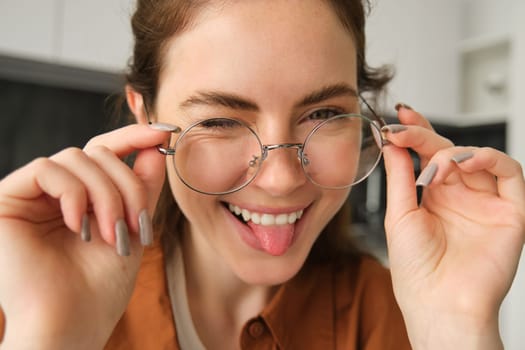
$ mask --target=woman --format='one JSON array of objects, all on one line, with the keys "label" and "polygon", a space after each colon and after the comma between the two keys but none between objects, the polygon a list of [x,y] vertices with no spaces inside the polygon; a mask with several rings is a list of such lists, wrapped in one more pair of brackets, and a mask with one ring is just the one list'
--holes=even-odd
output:
[{"label": "woman", "polygon": [[[367,68],[364,52],[364,10],[361,1],[140,1],[132,21],[136,41],[126,97],[138,123],[94,138],[82,149],[67,149],[47,159],[38,159],[13,173],[0,182],[0,281],[0,300],[6,320],[4,348],[146,349],[153,348],[333,348],[394,349],[412,348],[494,349],[502,347],[498,326],[498,309],[512,282],[524,240],[525,188],[521,165],[497,150],[456,146],[433,132],[425,118],[405,105],[398,105],[400,124],[381,128],[377,117],[361,117],[361,92],[378,90],[389,79],[378,70]],[[372,169],[382,148],[389,181],[386,226],[391,275],[372,259],[336,243],[337,222],[351,187]],[[407,147],[418,153],[425,168],[417,182]],[[120,159],[138,150],[133,169],[129,169]],[[164,248],[153,238],[152,214]],[[418,204],[415,184],[425,186],[422,202]],[[167,182],[158,201],[166,171]]]}]

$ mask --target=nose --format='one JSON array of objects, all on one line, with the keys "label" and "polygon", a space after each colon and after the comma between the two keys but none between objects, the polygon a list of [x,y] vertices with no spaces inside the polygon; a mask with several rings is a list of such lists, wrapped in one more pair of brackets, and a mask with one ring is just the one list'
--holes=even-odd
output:
[{"label": "nose", "polygon": [[262,162],[261,167],[258,174],[254,180],[254,184],[262,189],[266,192],[275,197],[288,195],[292,193],[298,188],[304,185],[307,180],[301,166],[301,161],[299,157],[299,153],[302,146],[301,144],[281,144],[279,145],[272,145],[266,146],[266,156]]}]

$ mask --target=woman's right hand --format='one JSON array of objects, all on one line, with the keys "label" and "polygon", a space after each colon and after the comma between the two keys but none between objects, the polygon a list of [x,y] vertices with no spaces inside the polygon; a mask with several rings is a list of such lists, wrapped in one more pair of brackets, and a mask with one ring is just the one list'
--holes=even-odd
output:
[{"label": "woman's right hand", "polygon": [[[76,348],[102,348],[125,309],[131,295],[143,250],[137,233],[147,240],[152,235],[150,219],[164,180],[165,158],[154,147],[167,141],[168,133],[154,130],[144,125],[132,125],[93,138],[83,150],[71,148],[58,153],[49,158],[38,159],[19,169],[0,181],[0,304],[6,318],[6,326],[3,344],[6,348]],[[139,151],[132,170],[121,159],[134,151]],[[86,219],[89,220],[91,242],[82,241],[79,232],[87,233]],[[129,230],[129,237],[125,232],[125,225]],[[117,243],[116,230],[120,236]]]}]

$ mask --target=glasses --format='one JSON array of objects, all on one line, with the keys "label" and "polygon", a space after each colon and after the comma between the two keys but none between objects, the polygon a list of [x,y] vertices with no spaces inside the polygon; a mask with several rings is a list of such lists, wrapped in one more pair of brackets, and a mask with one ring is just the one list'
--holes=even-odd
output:
[{"label": "glasses", "polygon": [[200,193],[212,195],[221,195],[235,192],[245,187],[254,180],[271,151],[286,149],[296,150],[298,163],[307,179],[317,186],[327,189],[344,189],[363,181],[374,169],[380,161],[384,141],[380,127],[385,124],[379,119],[374,121],[360,114],[344,114],[330,117],[326,119],[314,122],[313,129],[311,122],[300,123],[293,131],[294,138],[305,142],[299,143],[263,144],[255,131],[243,121],[229,118],[212,118],[196,122],[183,130],[175,126],[172,134],[179,134],[176,140],[171,139],[168,147],[159,146],[159,151],[163,154],[172,157],[175,171],[182,182],[191,189]]}]

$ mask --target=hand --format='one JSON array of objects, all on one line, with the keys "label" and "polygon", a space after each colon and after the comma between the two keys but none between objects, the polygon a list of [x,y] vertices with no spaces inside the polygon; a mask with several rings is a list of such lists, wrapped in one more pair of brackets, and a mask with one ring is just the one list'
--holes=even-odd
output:
[{"label": "hand", "polygon": [[[93,138],[84,149],[67,149],[49,158],[38,159],[9,175],[0,182],[0,303],[5,314],[7,326],[3,344],[8,348],[15,344],[24,348],[73,348],[77,349],[102,347],[125,309],[133,290],[134,282],[140,263],[142,248],[137,236],[140,228],[151,230],[149,221],[162,186],[165,170],[165,158],[153,147],[166,141],[167,133],[153,130],[144,125],[133,125]],[[127,256],[117,256],[115,231],[117,221],[121,227],[128,226],[131,238],[121,229],[120,253]],[[91,242],[84,242],[78,235],[82,230],[83,217],[90,220]],[[120,159],[135,150],[139,150],[132,170]],[[142,217],[143,224],[139,226],[139,217],[143,212]],[[84,234],[87,227],[84,222]]]},{"label": "hand", "polygon": [[[448,140],[434,133],[429,123],[419,114],[407,108],[400,108],[399,119],[404,126],[393,127],[386,135],[391,144],[385,147],[384,153],[388,187],[387,212],[385,222],[390,264],[396,297],[403,312],[412,344],[416,348],[488,348],[492,349],[502,347],[498,329],[498,312],[503,299],[510,287],[515,274],[525,238],[525,185],[521,165],[506,155],[491,148],[456,147]],[[411,148],[420,156],[423,171],[422,175],[424,188],[421,203],[418,207],[412,161],[406,148]]]}]

